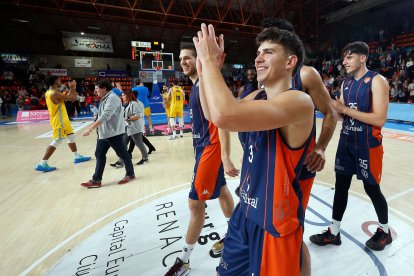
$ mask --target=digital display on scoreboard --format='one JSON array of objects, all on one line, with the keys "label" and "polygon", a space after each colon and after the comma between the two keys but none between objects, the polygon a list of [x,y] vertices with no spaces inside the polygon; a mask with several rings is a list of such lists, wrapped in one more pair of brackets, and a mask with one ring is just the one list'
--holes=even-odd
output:
[{"label": "digital display on scoreboard", "polygon": [[151,51],[162,51],[164,48],[164,43],[162,43],[158,41],[147,42],[143,41],[131,41],[132,55],[132,59],[139,59],[139,53],[142,51],[150,52]]}]

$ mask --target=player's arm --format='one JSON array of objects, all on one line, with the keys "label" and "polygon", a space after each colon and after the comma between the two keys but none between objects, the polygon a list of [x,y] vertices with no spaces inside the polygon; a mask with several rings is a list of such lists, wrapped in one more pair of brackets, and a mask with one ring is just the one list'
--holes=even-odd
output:
[{"label": "player's arm", "polygon": [[301,79],[305,89],[308,93],[317,109],[324,114],[320,136],[313,150],[306,157],[304,163],[307,167],[308,170],[313,172],[320,171],[324,168],[325,162],[325,158],[324,153],[333,135],[337,121],[336,113],[330,105],[331,99],[327,90],[318,72],[313,67],[303,66],[301,69]]},{"label": "player's arm", "polygon": [[[387,81],[382,75],[378,75],[373,78],[372,85],[372,96],[373,94],[372,102],[372,112],[364,112],[344,106],[343,103],[343,98],[332,102],[333,108],[337,111],[364,123],[376,126],[381,127],[386,123],[389,99],[388,95],[389,91],[389,86]],[[341,91],[341,97],[343,97],[343,93]]]},{"label": "player's arm", "polygon": [[219,128],[218,131],[221,149],[221,157],[223,164],[224,172],[228,175],[234,177],[239,175],[239,169],[236,168],[230,158],[230,132],[226,130]]},{"label": "player's arm", "polygon": [[[205,118],[209,121],[211,121],[211,118],[208,103],[205,95],[204,86],[204,79],[201,73],[198,73],[199,79],[199,95],[202,108]],[[197,63],[199,62],[197,59]]]},{"label": "player's arm", "polygon": [[171,98],[172,92],[172,88],[170,88],[168,92],[167,99],[168,100],[172,99]]},{"label": "player's arm", "polygon": [[66,94],[59,92],[55,91],[51,93],[51,100],[56,104],[58,104],[61,100],[66,101],[75,101],[77,98],[76,86],[76,82],[74,79],[70,84],[70,89],[68,94]]},{"label": "player's arm", "polygon": [[244,92],[244,88],[245,86],[244,85],[240,87],[238,91],[238,96],[237,94],[238,99],[241,99],[241,95],[242,96]]}]

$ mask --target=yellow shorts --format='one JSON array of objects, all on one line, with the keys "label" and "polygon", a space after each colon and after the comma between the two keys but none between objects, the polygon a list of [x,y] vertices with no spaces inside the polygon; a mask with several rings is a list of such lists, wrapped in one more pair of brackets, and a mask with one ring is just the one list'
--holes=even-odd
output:
[{"label": "yellow shorts", "polygon": [[68,125],[62,128],[53,129],[53,139],[61,139],[65,138],[69,135],[74,133],[73,128],[68,123]]},{"label": "yellow shorts", "polygon": [[168,107],[165,108],[167,118],[169,118],[170,110],[170,108]]},{"label": "yellow shorts", "polygon": [[183,108],[176,107],[172,107],[170,110],[169,116],[170,118],[181,117],[183,116]]},{"label": "yellow shorts", "polygon": [[144,108],[144,115],[147,116],[147,117],[151,115],[151,111],[150,107],[146,107],[148,108]]}]

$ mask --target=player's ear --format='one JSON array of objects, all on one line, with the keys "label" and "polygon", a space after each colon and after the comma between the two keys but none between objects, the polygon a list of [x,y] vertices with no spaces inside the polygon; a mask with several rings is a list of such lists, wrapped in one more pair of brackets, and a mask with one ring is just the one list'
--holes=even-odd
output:
[{"label": "player's ear", "polygon": [[299,58],[295,55],[290,55],[289,57],[288,55],[288,60],[287,62],[286,69],[292,69],[292,71],[295,67],[297,63],[298,59]]}]

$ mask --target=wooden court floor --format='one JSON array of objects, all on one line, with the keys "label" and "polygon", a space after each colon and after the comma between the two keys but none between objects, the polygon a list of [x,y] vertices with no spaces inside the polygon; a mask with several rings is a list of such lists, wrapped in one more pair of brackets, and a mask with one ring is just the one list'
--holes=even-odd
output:
[{"label": "wooden court floor", "polygon": [[[184,138],[168,141],[166,137],[149,137],[157,151],[150,155],[150,162],[142,166],[134,166],[137,179],[130,183],[120,186],[116,184],[124,175],[124,169],[114,169],[108,165],[117,159],[112,149],[108,153],[102,188],[89,190],[81,187],[80,183],[91,178],[95,165],[95,160],[80,164],[72,164],[72,154],[66,144],[62,143],[48,163],[59,168],[56,172],[44,173],[34,171],[34,165],[41,159],[47,146],[51,142],[50,138],[34,139],[38,136],[50,131],[49,123],[37,123],[0,126],[0,155],[2,162],[0,169],[0,245],[0,275],[17,275],[22,273],[30,275],[42,275],[58,261],[64,254],[98,229],[134,208],[164,195],[180,190],[187,194],[191,177],[194,162],[191,135],[186,133]],[[384,137],[384,164],[382,189],[389,203],[390,212],[414,226],[414,143]],[[340,124],[339,122],[334,136],[326,152],[327,161],[324,171],[318,174],[316,179],[320,184],[334,186],[334,157],[339,136]],[[75,134],[79,152],[84,155],[93,156],[96,142],[96,136],[81,137],[82,131]],[[239,169],[242,152],[236,134],[231,135],[232,159]],[[365,200],[369,200],[366,196],[361,182],[354,180],[351,189],[352,193]],[[134,164],[141,159],[137,149],[134,153]],[[322,121],[318,119],[318,130]]]}]

